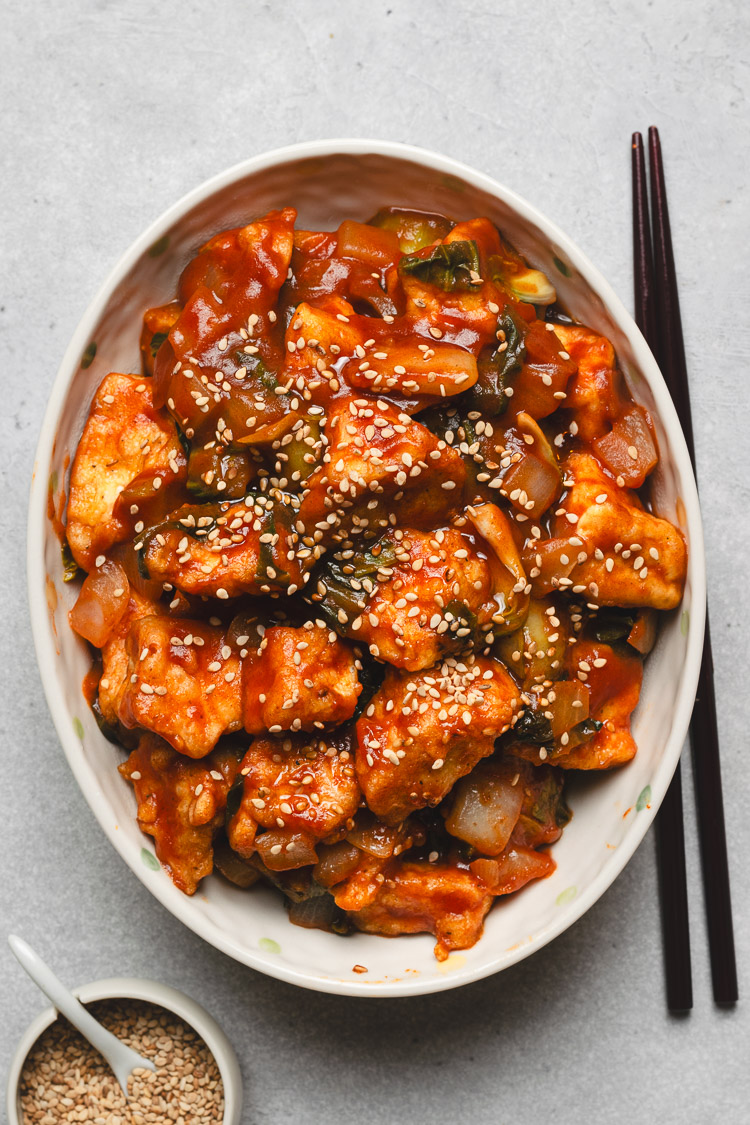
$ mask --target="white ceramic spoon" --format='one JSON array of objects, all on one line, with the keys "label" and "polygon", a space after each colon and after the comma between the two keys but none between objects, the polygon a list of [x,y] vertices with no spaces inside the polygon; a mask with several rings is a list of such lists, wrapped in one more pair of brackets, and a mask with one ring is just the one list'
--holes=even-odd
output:
[{"label": "white ceramic spoon", "polygon": [[128,1079],[134,1068],[157,1069],[152,1061],[141,1056],[101,1025],[75,997],[70,993],[36,952],[23,940],[15,935],[9,935],[8,941],[12,951],[29,976],[47,996],[58,1011],[64,1015],[68,1020],[108,1062],[127,1099],[128,1099]]}]

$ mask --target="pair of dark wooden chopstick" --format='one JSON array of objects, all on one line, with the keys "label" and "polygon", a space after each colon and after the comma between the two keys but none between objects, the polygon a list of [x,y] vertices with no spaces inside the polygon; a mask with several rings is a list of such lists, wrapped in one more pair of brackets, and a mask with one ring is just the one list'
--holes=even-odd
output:
[{"label": "pair of dark wooden chopstick", "polygon": [[[695,470],[695,458],[689,390],[660,141],[657,128],[649,128],[649,156],[651,197],[650,220],[643,137],[635,132],[632,143],[634,280],[636,320],[658,361],[675,406]],[[700,678],[690,728],[690,733],[714,1000],[722,1005],[736,1003],[738,992],[719,754],[719,747],[709,622],[707,616]],[[668,1007],[674,1011],[688,1011],[693,1005],[681,777],[679,765],[656,819]]]}]

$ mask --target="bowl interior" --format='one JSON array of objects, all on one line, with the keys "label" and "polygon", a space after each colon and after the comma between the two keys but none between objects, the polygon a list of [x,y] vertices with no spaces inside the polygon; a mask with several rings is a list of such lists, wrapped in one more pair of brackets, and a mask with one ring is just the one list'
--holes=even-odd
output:
[{"label": "bowl interior", "polygon": [[[32,615],[40,665],[52,712],[74,773],[105,831],[136,874],[169,909],[203,937],[237,959],[278,977],[326,991],[384,995],[431,991],[472,980],[509,965],[563,930],[605,890],[642,838],[672,774],[685,733],[694,692],[703,623],[704,590],[702,544],[695,487],[676,417],[650,352],[614,294],[570,241],[527,205],[491,181],[449,161],[403,147],[349,143],[324,154],[311,145],[231,171],[176,205],[127,254],[87,313],[62,364],[40,442],[30,521],[29,566]],[[140,371],[138,341],[143,309],[170,300],[180,271],[207,236],[284,205],[296,205],[301,227],[333,228],[345,217],[365,220],[386,202],[444,212],[457,219],[487,214],[534,265],[548,274],[571,315],[606,335],[612,342],[635,397],[653,411],[662,457],[654,481],[656,510],[682,527],[690,546],[690,564],[684,605],[667,619],[647,665],[641,701],[633,721],[640,752],[626,768],[573,781],[569,798],[575,816],[554,848],[557,869],[552,876],[497,904],[486,920],[484,937],[474,948],[451,956],[442,966],[434,960],[429,935],[391,940],[358,934],[347,939],[291,926],[277,894],[263,889],[242,892],[215,876],[206,880],[192,900],[177,891],[155,861],[151,840],[136,827],[134,795],[115,770],[123,755],[102,737],[80,689],[89,665],[89,652],[68,628],[66,616],[76,592],[63,582],[60,544],[46,516],[47,489],[58,498],[96,386],[108,371]]]}]

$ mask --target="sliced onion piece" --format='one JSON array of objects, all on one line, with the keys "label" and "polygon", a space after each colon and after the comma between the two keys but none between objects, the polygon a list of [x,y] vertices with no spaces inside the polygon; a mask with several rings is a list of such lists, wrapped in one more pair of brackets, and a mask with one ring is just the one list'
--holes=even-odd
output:
[{"label": "sliced onion piece", "polygon": [[470,863],[470,868],[487,886],[494,895],[501,895],[511,893],[519,889],[532,879],[545,877],[553,872],[557,864],[548,852],[540,852],[526,847],[513,845],[496,859],[480,859]]},{"label": "sliced onion piece", "polygon": [[617,476],[623,478],[625,486],[632,488],[640,487],[657,463],[658,455],[655,442],[649,427],[648,416],[643,408],[634,403],[615,423],[611,431],[593,442],[593,448],[597,456],[607,468]]},{"label": "sliced onion piece", "polygon": [[501,853],[506,846],[518,820],[523,802],[523,787],[519,782],[519,771],[517,763],[487,760],[476,767],[471,774],[461,779],[453,789],[451,809],[445,823],[448,832],[474,847],[485,855],[495,856]]},{"label": "sliced onion piece", "polygon": [[362,852],[355,846],[345,841],[331,845],[318,845],[319,858],[313,872],[313,877],[321,886],[331,887],[341,882],[354,872],[362,859]]},{"label": "sliced onion piece", "polygon": [[317,863],[317,856],[313,841],[304,834],[272,829],[255,836],[255,846],[265,866],[272,871],[285,871]]},{"label": "sliced onion piece", "polygon": [[545,713],[551,713],[550,725],[553,737],[557,739],[576,725],[589,717],[590,691],[587,685],[577,680],[563,680],[556,683],[547,693],[548,705],[544,707]]},{"label": "sliced onion piece", "polygon": [[377,858],[390,858],[396,845],[399,841],[400,832],[399,828],[386,825],[371,814],[366,815],[370,810],[364,810],[359,813],[354,829],[347,834],[346,839],[349,843]]},{"label": "sliced onion piece", "polygon": [[488,544],[495,556],[497,564],[494,569],[494,596],[498,606],[498,612],[493,618],[495,634],[512,632],[520,627],[528,611],[529,600],[526,576],[507,517],[492,503],[484,503],[467,507],[467,513],[477,532]]},{"label": "sliced onion piece", "polygon": [[638,612],[636,619],[627,637],[627,643],[644,656],[651,652],[654,646],[658,630],[658,620],[656,611],[649,608],[641,608]]},{"label": "sliced onion piece", "polygon": [[81,636],[97,647],[102,648],[106,643],[125,612],[130,596],[130,589],[127,576],[123,568],[113,560],[108,559],[100,566],[96,567],[85,579],[77,600],[69,615],[70,626]]},{"label": "sliced onion piece", "polygon": [[532,542],[523,553],[523,561],[528,571],[533,593],[537,597],[543,597],[564,586],[561,580],[567,579],[577,562],[577,553],[580,548],[570,544],[569,540],[564,538],[553,538],[546,540]]}]

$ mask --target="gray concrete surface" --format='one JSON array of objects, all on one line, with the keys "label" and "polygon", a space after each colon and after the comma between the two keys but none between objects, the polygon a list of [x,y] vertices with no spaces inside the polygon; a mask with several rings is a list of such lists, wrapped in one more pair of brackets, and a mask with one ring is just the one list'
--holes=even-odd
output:
[{"label": "gray concrete surface", "polygon": [[[248,1125],[359,1120],[373,1123],[654,1122],[750,1121],[750,888],[747,804],[748,466],[748,53],[750,20],[740,0],[723,3],[491,3],[487,0],[259,2],[6,0],[0,25],[2,284],[0,319],[2,524],[2,704],[0,939],[12,928],[40,947],[70,984],[120,972],[156,976],[192,993],[214,1012],[237,1044],[245,1077]],[[686,779],[695,1008],[690,1018],[672,1019],[665,1012],[653,836],[649,837],[609,893],[566,935],[514,969],[464,990],[407,1001],[348,1000],[306,993],[241,968],[180,926],[130,873],[102,835],[67,768],[44,703],[28,627],[24,572],[25,515],[33,452],[47,393],[66,344],[91,295],[129,242],[176,197],[225,165],[285,142],[326,136],[367,135],[421,143],[485,169],[538,205],[575,238],[631,304],[629,133],[658,123],[664,142],[694,405],[700,485],[704,505],[740,978],[745,1000],[732,1012],[712,1006],[689,767]],[[0,1073],[41,999],[0,944]]]}]

